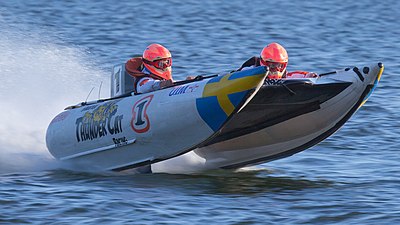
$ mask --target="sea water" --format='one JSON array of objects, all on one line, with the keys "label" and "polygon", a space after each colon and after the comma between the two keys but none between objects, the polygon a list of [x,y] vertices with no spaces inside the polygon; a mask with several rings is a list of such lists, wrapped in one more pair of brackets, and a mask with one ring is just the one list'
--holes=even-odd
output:
[{"label": "sea water", "polygon": [[[399,115],[400,97],[398,90],[400,79],[397,71],[400,67],[400,47],[399,2],[392,0],[382,2],[365,0],[357,1],[229,1],[121,1],[17,1],[0,1],[0,224],[270,224],[395,224],[400,222],[400,161],[399,152],[400,120]],[[109,97],[109,79],[111,67],[141,53],[148,44],[158,42],[169,48],[173,56],[173,73],[176,80],[182,79],[188,75],[212,74],[237,68],[248,58],[259,53],[266,44],[275,41],[281,43],[289,52],[289,70],[305,70],[321,73],[352,66],[362,66],[383,61],[385,68],[381,82],[366,104],[335,134],[316,146],[288,158],[237,171],[213,171],[190,174],[168,174],[90,173],[71,169],[53,159],[46,149],[45,140],[46,128],[52,118],[66,107],[87,100]]]}]

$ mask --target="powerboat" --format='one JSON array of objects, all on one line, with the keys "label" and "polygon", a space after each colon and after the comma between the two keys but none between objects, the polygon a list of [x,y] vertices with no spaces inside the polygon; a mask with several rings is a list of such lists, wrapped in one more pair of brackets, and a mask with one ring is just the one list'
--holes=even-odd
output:
[{"label": "powerboat", "polygon": [[111,98],[90,102],[84,102],[67,108],[53,119],[47,131],[46,142],[50,153],[57,159],[96,169],[120,171],[135,168],[150,167],[152,172],[175,172],[217,169],[234,169],[263,163],[290,156],[316,145],[337,131],[367,100],[379,82],[384,69],[383,63],[376,63],[368,66],[347,68],[322,74],[315,78],[266,79],[269,70],[263,66],[243,71],[229,73],[224,75],[200,76],[193,80],[176,82],[174,86],[150,93],[135,95],[131,93],[132,81],[124,70],[124,64],[114,66],[112,74]]}]

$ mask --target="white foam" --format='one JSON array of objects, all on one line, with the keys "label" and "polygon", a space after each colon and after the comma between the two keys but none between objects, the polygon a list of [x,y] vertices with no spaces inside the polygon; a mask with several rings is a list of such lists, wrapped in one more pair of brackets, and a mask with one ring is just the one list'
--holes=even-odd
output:
[{"label": "white foam", "polygon": [[[69,105],[84,101],[92,87],[97,87],[103,82],[101,94],[101,98],[108,97],[109,85],[109,72],[100,70],[91,62],[90,57],[84,50],[77,47],[67,45],[55,37],[45,32],[11,28],[0,25],[0,75],[0,173],[36,170],[40,170],[53,163],[52,158],[45,147],[45,133],[48,125],[53,117]],[[88,100],[93,100],[98,98],[96,89]]]}]

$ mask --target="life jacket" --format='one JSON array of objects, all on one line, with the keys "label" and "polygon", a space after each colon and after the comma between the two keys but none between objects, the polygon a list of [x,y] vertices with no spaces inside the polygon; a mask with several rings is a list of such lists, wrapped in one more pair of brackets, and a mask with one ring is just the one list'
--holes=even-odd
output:
[{"label": "life jacket", "polygon": [[286,78],[315,78],[319,76],[315,73],[311,73],[306,71],[293,71],[288,73],[287,72]]},{"label": "life jacket", "polygon": [[143,58],[141,57],[135,57],[130,59],[125,63],[125,69],[128,74],[133,78],[133,90],[135,94],[138,94],[137,89],[137,85],[140,80],[145,77],[149,77],[158,80],[162,80],[157,76],[151,73],[144,67],[143,62]]}]

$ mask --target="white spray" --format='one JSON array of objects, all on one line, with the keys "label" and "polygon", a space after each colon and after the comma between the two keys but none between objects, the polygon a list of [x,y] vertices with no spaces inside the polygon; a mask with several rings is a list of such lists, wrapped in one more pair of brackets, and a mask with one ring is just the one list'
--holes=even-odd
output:
[{"label": "white spray", "polygon": [[[46,129],[52,118],[69,105],[84,101],[92,87],[98,87],[103,82],[101,97],[108,97],[109,72],[101,70],[91,63],[87,53],[81,49],[60,44],[56,44],[56,38],[43,35],[43,32],[36,32],[17,29],[1,26],[0,45],[0,173],[42,170],[57,167],[56,161],[51,157],[46,148],[45,141],[45,135]],[[97,94],[93,94],[89,100],[98,98]]]}]

